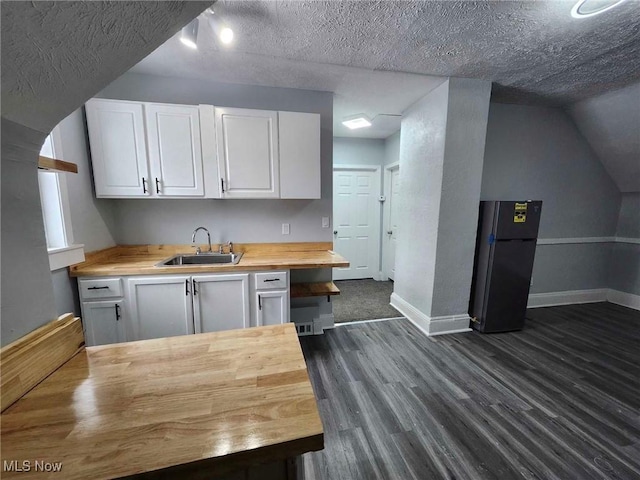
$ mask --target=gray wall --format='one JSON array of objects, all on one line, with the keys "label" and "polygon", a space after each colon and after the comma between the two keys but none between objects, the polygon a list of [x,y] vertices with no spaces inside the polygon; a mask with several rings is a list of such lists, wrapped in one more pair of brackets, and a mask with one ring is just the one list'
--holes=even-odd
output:
[{"label": "gray wall", "polygon": [[[636,295],[640,295],[640,244],[628,243],[616,243],[613,247],[609,272],[609,288]],[[640,193],[627,193],[622,195],[621,207],[619,214],[616,236],[623,238],[640,239]]]},{"label": "gray wall", "polygon": [[467,313],[472,273],[485,138],[491,86],[489,82],[465,79],[451,78],[403,113],[400,145],[400,221],[401,228],[397,239],[395,294],[429,317],[462,316],[460,328],[468,327]]},{"label": "gray wall", "polygon": [[[541,239],[615,236],[621,196],[615,184],[567,114],[561,109],[500,104],[492,103],[490,107],[482,182],[482,200],[512,199],[533,199],[544,201],[539,235]],[[610,257],[612,246],[609,242],[572,245],[539,245],[536,252],[531,293],[537,293],[608,287],[607,263]]]},{"label": "gray wall", "polygon": [[[292,89],[226,84],[129,73],[122,76],[97,95],[103,98],[189,104],[210,104],[220,106],[320,113],[321,117],[321,166],[322,200],[113,200],[116,229],[113,233],[117,244],[176,243],[190,243],[191,231],[200,224],[210,229],[213,241],[230,240],[235,242],[332,241],[332,230],[321,226],[321,216],[332,216],[332,125],[333,93]],[[290,223],[290,235],[282,235],[281,223]]]},{"label": "gray wall", "polygon": [[[62,121],[58,126],[61,135],[63,159],[74,163],[78,166],[78,174],[66,174],[66,179],[74,240],[75,244],[84,244],[85,253],[103,249],[115,245],[115,241],[112,232],[117,230],[114,224],[114,207],[111,201],[104,199],[96,199],[93,188],[91,167],[89,160],[84,114],[82,109],[78,109]],[[69,277],[67,268],[51,272],[55,304],[58,315],[70,312],[80,315],[80,310],[76,279]]]},{"label": "gray wall", "polygon": [[83,109],[78,109],[66,118],[58,125],[61,135],[64,160],[75,163],[78,167],[78,173],[66,175],[74,242],[85,246],[85,252],[90,252],[116,245],[112,232],[115,228],[114,221],[114,209],[112,203],[106,199],[96,199],[93,187],[91,166],[89,161],[88,146]]},{"label": "gray wall", "polygon": [[349,138],[347,137],[334,137],[333,142],[333,165],[373,165],[380,166],[384,164],[385,154],[385,141],[381,139]]},{"label": "gray wall", "polygon": [[398,231],[395,270],[394,293],[423,313],[429,315],[431,311],[436,259],[437,231],[433,224],[425,219],[438,218],[440,205],[441,171],[444,157],[449,87],[447,80],[403,113],[400,147],[400,181],[402,188],[398,199],[399,223],[403,227]]},{"label": "gray wall", "polygon": [[39,151],[46,136],[45,134],[2,118],[1,185],[1,249],[2,265],[1,288],[1,344],[6,345],[38,327],[56,318],[54,297],[50,274],[48,257],[37,177],[37,163]]},{"label": "gray wall", "polygon": [[385,152],[384,165],[388,165],[399,161],[400,151],[400,131],[399,131],[385,139]]}]

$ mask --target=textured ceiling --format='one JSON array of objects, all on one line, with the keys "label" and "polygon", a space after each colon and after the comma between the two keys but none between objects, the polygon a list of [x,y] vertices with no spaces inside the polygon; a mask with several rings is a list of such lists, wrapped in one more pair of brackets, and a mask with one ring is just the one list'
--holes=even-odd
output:
[{"label": "textured ceiling", "polygon": [[[166,46],[174,55],[162,55],[159,50],[143,63],[146,73],[162,73],[169,63],[174,63],[174,69],[192,66],[185,58],[195,55],[207,70],[226,69],[231,59],[230,51],[264,57],[262,62],[253,59],[253,64],[263,68],[262,83],[274,86],[294,86],[309,73],[290,70],[291,78],[286,78],[269,65],[276,58],[324,64],[342,65],[373,70],[408,72],[437,76],[455,76],[487,79],[494,82],[494,98],[503,101],[564,105],[633,83],[640,78],[640,9],[636,0],[630,0],[601,15],[585,19],[575,19],[569,16],[573,1],[260,1],[226,0],[216,3],[216,10],[237,33],[233,46],[217,56],[218,46],[212,38],[205,39],[198,52],[175,51],[170,43]],[[191,75],[191,68],[185,68],[182,74]],[[233,72],[226,72],[226,77],[233,77]]]},{"label": "textured ceiling", "polygon": [[2,72],[2,117],[44,132],[49,132],[59,121],[149,53],[210,5],[212,2],[183,2],[175,1],[153,2],[138,1],[118,2],[51,2],[45,1],[31,2],[1,2]]},{"label": "textured ceiling", "polygon": [[608,172],[622,192],[640,192],[640,83],[579,102],[567,109],[580,130],[600,159]]}]

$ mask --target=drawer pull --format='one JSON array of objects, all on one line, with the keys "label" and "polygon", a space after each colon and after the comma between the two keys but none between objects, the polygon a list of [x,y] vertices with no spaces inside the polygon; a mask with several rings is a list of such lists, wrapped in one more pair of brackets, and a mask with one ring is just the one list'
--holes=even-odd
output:
[{"label": "drawer pull", "polygon": [[109,286],[102,286],[98,287],[94,286],[95,287],[88,287],[88,290],[94,290],[109,289]]},{"label": "drawer pull", "polygon": [[268,282],[280,281],[279,277],[274,279],[265,279],[263,282],[267,283]]}]

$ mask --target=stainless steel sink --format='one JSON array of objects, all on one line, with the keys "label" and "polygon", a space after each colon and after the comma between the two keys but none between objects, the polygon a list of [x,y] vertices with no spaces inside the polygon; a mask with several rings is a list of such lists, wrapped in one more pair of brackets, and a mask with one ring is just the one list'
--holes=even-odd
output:
[{"label": "stainless steel sink", "polygon": [[242,253],[203,253],[199,254],[179,254],[164,260],[155,265],[159,267],[172,266],[199,265],[220,264],[237,264],[240,260],[242,256]]}]

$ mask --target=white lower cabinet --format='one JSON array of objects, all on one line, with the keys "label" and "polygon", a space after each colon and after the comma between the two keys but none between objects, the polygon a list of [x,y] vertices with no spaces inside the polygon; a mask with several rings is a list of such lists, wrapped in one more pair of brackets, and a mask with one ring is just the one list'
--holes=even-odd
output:
[{"label": "white lower cabinet", "polygon": [[250,326],[249,293],[249,274],[220,274],[216,275],[192,276],[193,290],[193,304],[195,333],[203,333],[234,329],[246,328]]},{"label": "white lower cabinet", "polygon": [[271,272],[203,274],[199,275],[160,275],[98,278],[85,278],[78,280],[86,342],[88,346],[175,336],[197,333],[205,333],[267,325],[275,325],[288,322],[290,308],[288,271]]},{"label": "white lower cabinet", "polygon": [[275,290],[273,291],[256,291],[256,300],[257,310],[256,314],[257,322],[257,326],[277,325],[288,322],[289,298],[287,290]]},{"label": "white lower cabinet", "polygon": [[86,345],[91,346],[124,342],[127,340],[125,332],[126,318],[124,317],[123,300],[82,302],[82,310]]},{"label": "white lower cabinet", "polygon": [[253,325],[258,326],[275,325],[285,323],[289,321],[290,302],[289,297],[289,278],[288,271],[274,271],[272,272],[262,272],[253,274],[252,294],[254,307],[254,320]]},{"label": "white lower cabinet", "polygon": [[160,275],[145,277],[129,277],[128,282],[128,300],[130,316],[128,340],[140,340],[176,336],[194,333],[190,276],[169,276]]}]

